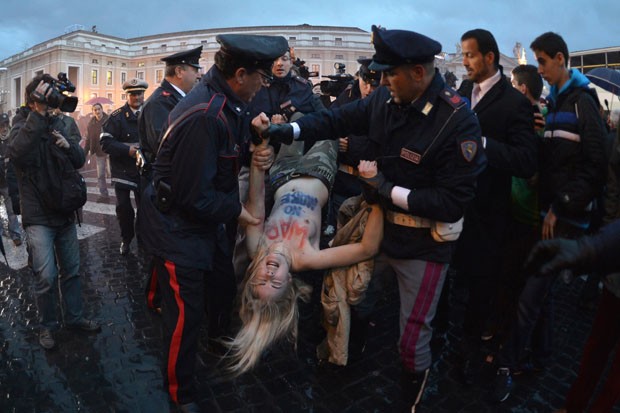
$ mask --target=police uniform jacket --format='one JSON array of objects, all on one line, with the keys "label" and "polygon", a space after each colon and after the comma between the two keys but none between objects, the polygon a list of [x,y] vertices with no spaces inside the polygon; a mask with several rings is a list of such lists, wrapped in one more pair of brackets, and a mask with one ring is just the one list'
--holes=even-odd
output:
[{"label": "police uniform jacket", "polygon": [[[459,240],[454,263],[465,273],[476,274],[495,275],[507,229],[510,220],[512,176],[528,178],[537,173],[537,147],[539,140],[533,128],[534,122],[531,104],[524,95],[514,88],[505,76],[501,75],[500,80],[483,96],[474,109],[481,127],[482,135],[486,137],[486,146],[484,151],[488,160],[488,168],[478,176],[478,186],[475,199],[466,210],[463,232]],[[471,98],[471,90],[461,91],[467,98]]]},{"label": "police uniform jacket", "polygon": [[[356,168],[366,151],[367,145],[367,136],[351,134],[348,137],[348,150],[345,152],[338,152],[338,165],[345,165]],[[338,169],[333,188],[334,193],[349,197],[359,195],[361,191],[361,185],[359,180],[356,176]],[[356,81],[344,90],[332,104],[330,108],[336,108],[359,99],[361,99],[361,93],[359,87],[359,82]]]},{"label": "police uniform jacket", "polygon": [[142,109],[142,113],[138,121],[140,147],[148,163],[154,162],[157,152],[164,125],[168,124],[168,117],[171,111],[182,98],[181,94],[166,80],[164,79],[159,87],[153,93],[145,103]]},{"label": "police uniform jacket", "polygon": [[305,79],[290,72],[283,78],[277,78],[276,76],[269,86],[261,89],[252,100],[250,105],[253,115],[263,112],[270,117],[275,114],[283,114],[282,105],[290,101],[290,105],[295,108],[295,112],[300,112],[306,114],[325,109],[319,98],[313,94],[311,83]]},{"label": "police uniform jacket", "polygon": [[87,137],[86,144],[84,149],[86,153],[94,154],[99,157],[103,157],[107,155],[103,150],[100,143],[100,138],[102,130],[102,125],[106,122],[108,118],[107,114],[103,113],[100,121],[94,115],[89,121],[87,127]]},{"label": "police uniform jacket", "polygon": [[100,141],[103,150],[110,155],[110,164],[112,179],[115,185],[119,185],[131,188],[136,188],[139,181],[139,175],[135,158],[129,156],[129,144],[138,143],[138,119],[131,109],[127,102],[125,105],[115,110],[103,125],[103,129]]},{"label": "police uniform jacket", "polygon": [[[140,215],[141,233],[147,250],[153,254],[182,266],[207,270],[211,268],[213,251],[218,237],[222,240],[222,224],[237,219],[241,212],[238,184],[238,160],[240,143],[245,139],[249,139],[249,122],[246,105],[232,91],[217,67],[213,66],[200,82],[173,110],[170,115],[171,127],[178,117],[186,117],[164,141],[153,166],[153,185],[148,186],[141,201]],[[214,117],[205,115],[204,111],[190,113],[195,105],[209,102],[212,96],[217,93],[226,95],[226,101],[222,110],[227,122]],[[156,208],[155,192],[161,180],[170,185],[172,196],[171,210],[165,213]]]},{"label": "police uniform jacket", "polygon": [[[463,216],[465,207],[474,197],[477,177],[486,165],[486,158],[481,148],[479,125],[474,115],[468,108],[464,100],[453,90],[446,87],[437,70],[432,82],[425,92],[413,103],[406,105],[397,105],[391,102],[389,90],[383,85],[368,97],[343,106],[332,111],[325,111],[306,116],[297,121],[301,128],[301,139],[319,136],[345,136],[349,134],[367,135],[369,140],[367,159],[377,161],[381,172],[394,184],[411,190],[408,199],[408,210],[403,210],[388,201],[386,209],[444,222],[455,222]],[[435,242],[428,228],[415,228],[396,225],[386,220],[381,248],[389,257],[424,260],[447,263],[451,260],[452,242]]]},{"label": "police uniform jacket", "polygon": [[[61,119],[54,116],[43,116],[23,106],[17,111],[9,137],[9,156],[15,168],[17,177],[21,201],[22,222],[25,227],[29,225],[41,225],[53,227],[63,226],[74,221],[75,213],[62,214],[48,209],[42,203],[33,182],[41,165],[45,165],[48,154],[47,146],[50,139],[54,139],[48,131],[53,130],[62,130],[63,126]],[[84,165],[85,155],[77,140],[69,136],[65,136],[70,145],[67,152],[73,166],[76,170]]]}]

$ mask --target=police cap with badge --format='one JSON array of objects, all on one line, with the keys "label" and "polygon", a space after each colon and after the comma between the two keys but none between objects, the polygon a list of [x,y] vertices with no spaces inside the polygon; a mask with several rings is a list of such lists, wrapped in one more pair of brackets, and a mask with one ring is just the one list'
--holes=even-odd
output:
[{"label": "police cap with badge", "polygon": [[10,123],[10,121],[9,117],[7,113],[1,113],[0,116],[0,125],[5,124],[5,123],[8,124]]},{"label": "police cap with badge", "polygon": [[440,43],[426,36],[412,31],[400,30],[388,30],[372,25],[372,42],[375,49],[375,53],[369,66],[369,70],[380,71],[385,71],[404,64],[420,64],[432,62],[437,54],[441,52],[442,47]]},{"label": "police cap with badge", "polygon": [[360,65],[359,71],[359,75],[363,81],[370,85],[374,87],[378,87],[380,83],[381,79],[381,72],[379,71],[369,69],[369,65],[372,61],[372,59],[358,59],[357,61]]},{"label": "police cap with badge", "polygon": [[285,53],[289,48],[287,40],[281,36],[250,35],[242,34],[224,34],[216,36],[217,41],[221,46],[220,51],[223,55],[241,63],[240,67],[243,67],[249,70],[262,70],[266,75],[271,75],[271,71],[274,61]]},{"label": "police cap with badge", "polygon": [[161,61],[165,62],[166,66],[181,65],[189,65],[197,69],[200,69],[199,61],[202,51],[203,47],[202,45],[198,47],[193,49],[182,51],[166,57],[162,58]]},{"label": "police cap with badge", "polygon": [[143,93],[148,87],[148,83],[141,79],[136,78],[132,78],[123,83],[122,87],[125,92],[131,94],[136,94]]}]

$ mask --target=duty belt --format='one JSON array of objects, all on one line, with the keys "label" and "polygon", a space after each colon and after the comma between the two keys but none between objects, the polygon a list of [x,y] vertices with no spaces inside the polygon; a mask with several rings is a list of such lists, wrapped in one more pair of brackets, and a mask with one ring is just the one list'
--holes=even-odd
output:
[{"label": "duty belt", "polygon": [[358,176],[359,174],[358,170],[355,167],[348,165],[340,163],[338,167],[338,170],[351,175]]},{"label": "duty belt", "polygon": [[429,228],[432,226],[432,222],[430,219],[397,212],[389,210],[385,210],[385,217],[387,221],[397,225],[416,228]]}]

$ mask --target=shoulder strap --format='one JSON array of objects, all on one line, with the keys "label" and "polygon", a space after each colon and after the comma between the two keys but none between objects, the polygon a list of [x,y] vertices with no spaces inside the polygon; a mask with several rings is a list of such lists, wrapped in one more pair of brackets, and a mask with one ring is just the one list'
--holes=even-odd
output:
[{"label": "shoulder strap", "polygon": [[201,103],[193,106],[176,119],[173,123],[169,125],[163,137],[162,138],[159,146],[157,152],[158,153],[166,140],[170,135],[174,129],[196,112],[204,111],[206,115],[211,115],[222,120],[225,124],[228,131],[230,132],[226,118],[222,113],[226,100],[226,95],[219,93],[213,95],[208,103]]}]

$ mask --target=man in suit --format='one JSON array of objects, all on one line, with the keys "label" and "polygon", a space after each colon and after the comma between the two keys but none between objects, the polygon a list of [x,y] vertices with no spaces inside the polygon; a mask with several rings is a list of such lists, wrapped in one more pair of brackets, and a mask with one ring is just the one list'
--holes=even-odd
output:
[{"label": "man in suit", "polygon": [[487,331],[488,318],[497,288],[498,273],[501,269],[501,254],[510,217],[511,181],[513,176],[528,178],[536,173],[536,139],[533,127],[534,122],[531,106],[527,99],[513,87],[502,71],[498,46],[492,34],[483,28],[466,32],[461,39],[463,62],[470,80],[458,91],[464,96],[470,99],[472,107],[478,118],[482,132],[482,142],[488,161],[487,169],[479,175],[476,196],[465,212],[464,228],[456,248],[455,263],[460,276],[464,278],[469,294],[463,329],[462,350],[464,359],[463,371],[466,384],[471,382],[478,363],[479,340],[492,339],[492,333]]}]

